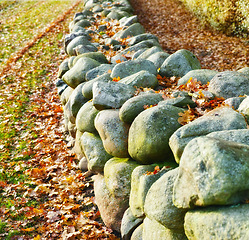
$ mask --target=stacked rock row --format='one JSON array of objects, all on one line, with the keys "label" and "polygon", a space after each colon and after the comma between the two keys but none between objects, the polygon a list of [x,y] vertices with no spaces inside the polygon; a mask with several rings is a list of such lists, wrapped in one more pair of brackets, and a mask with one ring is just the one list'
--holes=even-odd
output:
[{"label": "stacked rock row", "polygon": [[[143,27],[137,22],[137,16],[132,15],[132,8],[127,0],[113,1],[101,1],[89,0],[84,2],[84,10],[76,14],[70,25],[70,34],[65,36],[65,47],[68,57],[59,67],[58,93],[64,108],[65,126],[75,140],[74,149],[80,161],[80,168],[93,173],[95,198],[103,220],[107,226],[121,233],[123,239],[141,240],[180,239],[249,239],[249,147],[249,132],[247,122],[249,118],[249,68],[244,68],[239,71],[218,72],[201,68],[199,61],[191,52],[183,49],[171,55],[163,51],[156,36],[145,32]],[[203,84],[210,82],[204,98],[223,97],[227,105],[210,111],[202,116],[183,126],[179,122],[179,117],[187,108],[195,106],[194,94],[180,89],[171,91],[166,98],[160,91],[158,74],[162,77],[179,77],[178,86],[183,85],[194,77]]]}]

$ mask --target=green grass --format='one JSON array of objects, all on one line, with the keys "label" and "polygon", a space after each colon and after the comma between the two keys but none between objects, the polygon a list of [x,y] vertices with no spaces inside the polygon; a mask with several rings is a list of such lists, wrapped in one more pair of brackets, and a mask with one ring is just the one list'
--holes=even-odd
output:
[{"label": "green grass", "polygon": [[[47,199],[42,199],[38,200],[29,198],[23,203],[23,197],[26,187],[32,188],[36,187],[25,173],[25,170],[31,167],[27,163],[34,155],[36,151],[28,151],[34,147],[34,141],[39,135],[39,130],[34,117],[30,117],[34,111],[39,107],[36,101],[36,96],[46,89],[46,84],[49,83],[54,76],[60,62],[64,59],[60,52],[62,48],[62,37],[68,30],[68,24],[73,19],[73,14],[61,24],[45,34],[30,48],[29,48],[17,62],[12,64],[12,68],[3,74],[0,73],[0,208],[8,209],[8,215],[4,216],[0,216],[0,234],[8,232],[4,239],[12,239],[13,237],[21,234],[17,229],[9,224],[10,221],[21,221],[26,219],[25,214],[16,214],[16,211],[22,207],[36,207]],[[76,1],[57,1],[53,0],[47,1],[0,1],[1,12],[0,10],[1,23],[0,30],[3,34],[4,43],[0,47],[0,69],[5,67],[8,59],[18,51],[26,46],[26,44],[42,32],[44,27],[49,25],[71,6]],[[6,192],[4,187],[1,187],[1,182],[12,187],[13,194]],[[32,227],[32,223],[26,225],[26,227]],[[74,11],[80,10],[80,6]]]}]

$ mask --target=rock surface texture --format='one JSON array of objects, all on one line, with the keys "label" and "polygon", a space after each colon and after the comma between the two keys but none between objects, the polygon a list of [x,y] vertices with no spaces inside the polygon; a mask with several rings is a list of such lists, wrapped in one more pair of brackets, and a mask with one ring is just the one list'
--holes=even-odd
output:
[{"label": "rock surface texture", "polygon": [[248,128],[249,110],[249,80],[248,67],[237,71],[221,71],[202,69],[199,57],[189,50],[184,48],[167,51],[159,43],[159,39],[154,34],[146,33],[145,29],[139,22],[128,0],[113,1],[93,0],[84,0],[84,14],[79,12],[69,27],[71,33],[65,36],[65,50],[69,57],[61,63],[58,72],[57,88],[64,110],[65,128],[75,140],[74,150],[80,161],[80,169],[93,175],[95,199],[103,221],[107,226],[120,233],[124,240],[138,240],[230,239],[243,240],[248,238],[249,190],[249,132]]}]

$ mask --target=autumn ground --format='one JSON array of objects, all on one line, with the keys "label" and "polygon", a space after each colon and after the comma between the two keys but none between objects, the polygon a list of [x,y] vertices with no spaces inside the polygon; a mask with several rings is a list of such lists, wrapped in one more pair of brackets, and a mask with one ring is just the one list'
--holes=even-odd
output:
[{"label": "autumn ground", "polygon": [[0,215],[0,239],[118,239],[113,233],[102,224],[97,208],[94,203],[91,178],[85,176],[77,167],[78,162],[68,148],[62,126],[62,110],[55,87],[56,78],[58,66],[66,56],[62,49],[62,39],[64,34],[68,32],[68,25],[75,13],[82,9],[82,4],[79,0],[55,1],[0,1],[1,34],[0,65],[0,99],[1,103],[0,110]]},{"label": "autumn ground", "polygon": [[[8,1],[2,0],[0,4],[1,33],[0,66],[0,159],[0,239],[118,239],[112,232],[103,225],[94,202],[91,179],[77,169],[77,160],[68,148],[62,125],[63,114],[55,87],[58,66],[66,56],[62,49],[62,39],[74,14],[82,9],[82,4],[79,0],[53,1]],[[183,47],[195,53],[202,63],[203,68],[222,70],[236,70],[248,64],[248,39],[240,39],[233,37],[229,37],[206,28],[202,28],[198,20],[185,10],[177,0],[130,0],[140,21],[148,31],[158,36],[163,47],[167,52],[171,53]]]}]

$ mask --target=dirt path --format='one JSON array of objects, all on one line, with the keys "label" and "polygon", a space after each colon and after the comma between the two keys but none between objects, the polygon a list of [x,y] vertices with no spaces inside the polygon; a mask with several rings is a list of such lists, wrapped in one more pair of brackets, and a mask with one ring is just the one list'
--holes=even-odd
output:
[{"label": "dirt path", "polygon": [[195,54],[201,62],[203,68],[213,69],[221,71],[230,70],[236,70],[249,65],[249,39],[241,39],[234,37],[229,37],[221,33],[202,27],[200,21],[184,8],[183,4],[177,0],[152,0],[148,1],[142,0],[129,0],[135,10],[135,14],[138,15],[139,22],[144,26],[146,31],[157,35],[164,50],[171,53],[183,48],[189,50]]}]

